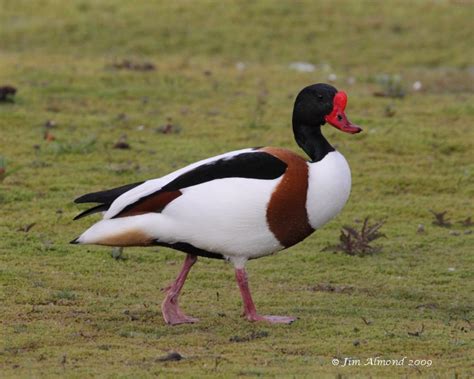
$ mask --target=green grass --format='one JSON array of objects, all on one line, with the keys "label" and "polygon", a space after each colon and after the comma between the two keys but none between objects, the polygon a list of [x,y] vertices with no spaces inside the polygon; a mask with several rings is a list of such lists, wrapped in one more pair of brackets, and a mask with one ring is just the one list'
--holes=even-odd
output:
[{"label": "green grass", "polygon": [[[472,355],[473,233],[456,222],[473,215],[474,177],[474,87],[472,33],[473,5],[466,1],[409,1],[385,2],[359,1],[222,1],[133,2],[123,1],[0,1],[0,85],[11,84],[19,89],[14,102],[0,104],[0,153],[6,172],[0,185],[0,377],[9,377],[221,377],[466,377],[474,375],[468,357]],[[247,323],[240,317],[241,303],[230,264],[201,258],[191,273],[182,298],[183,309],[202,320],[199,324],[165,327],[159,308],[164,288],[176,275],[184,255],[164,248],[131,248],[124,251],[125,260],[113,260],[110,248],[72,246],[67,243],[95,220],[71,221],[80,210],[71,201],[83,193],[160,176],[196,160],[238,148],[268,144],[296,149],[290,126],[293,97],[304,85],[327,81],[329,73],[338,75],[334,85],[349,94],[348,117],[365,128],[363,134],[351,136],[327,127],[324,132],[349,161],[353,174],[353,192],[341,215],[304,242],[276,256],[250,262],[248,269],[256,303],[262,313],[298,315],[299,320],[289,327]],[[361,258],[320,251],[338,240],[340,227],[367,216],[373,220],[386,219],[381,254]],[[431,359],[432,367],[333,367],[332,358],[365,359],[377,356],[388,359]],[[379,77],[399,75],[406,95],[402,100],[372,96],[384,89]],[[125,59],[156,64],[156,71],[141,72],[112,69],[112,63]],[[431,211],[447,211],[454,224],[450,230],[433,226]],[[290,62],[305,61],[316,64],[316,71],[304,74],[288,69]],[[181,128],[180,133],[163,135],[155,130],[170,121]],[[43,138],[45,121],[53,119],[55,140],[47,143]],[[178,362],[161,362],[156,359],[174,350],[186,358]],[[321,283],[346,288],[342,292],[314,291]],[[114,144],[125,133],[131,150],[112,149]],[[414,81],[422,81],[422,91],[412,91]],[[425,224],[425,234],[416,233],[419,224]],[[18,230],[35,222],[28,232]]]}]

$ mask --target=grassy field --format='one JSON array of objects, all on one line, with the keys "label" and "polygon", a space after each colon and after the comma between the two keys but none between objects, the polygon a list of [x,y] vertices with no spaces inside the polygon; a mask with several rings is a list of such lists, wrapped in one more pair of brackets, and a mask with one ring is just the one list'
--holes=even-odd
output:
[{"label": "grassy field", "polygon": [[[472,45],[474,6],[470,1],[215,1],[23,1],[0,0],[0,84],[18,88],[14,101],[0,104],[0,183],[0,378],[59,377],[247,377],[393,377],[466,378],[473,374],[473,227],[458,223],[473,215],[474,179],[474,50]],[[184,254],[163,248],[126,248],[123,260],[112,259],[110,248],[75,246],[68,244],[98,217],[71,221],[81,209],[71,201],[80,194],[163,175],[198,159],[239,148],[264,145],[282,146],[298,151],[290,127],[293,99],[302,86],[330,80],[349,94],[348,116],[365,130],[355,137],[325,127],[325,134],[349,160],[354,178],[351,198],[340,216],[302,243],[281,254],[247,264],[256,304],[262,313],[298,315],[299,320],[290,326],[251,324],[240,318],[241,302],[231,266],[220,261],[200,259],[190,275],[182,299],[183,309],[202,320],[197,325],[165,326],[159,308],[164,288],[177,274]],[[354,225],[367,216],[374,222],[383,219],[386,238],[375,241],[382,251],[366,258],[321,251],[337,242],[342,225]],[[367,358],[406,359],[402,366],[367,365]],[[432,212],[446,212],[452,227],[435,226]],[[311,62],[313,71],[301,72],[289,67],[292,62]],[[174,350],[184,357],[181,361],[162,362],[159,358]],[[124,135],[130,149],[113,148]],[[341,367],[347,357],[354,365]]]}]

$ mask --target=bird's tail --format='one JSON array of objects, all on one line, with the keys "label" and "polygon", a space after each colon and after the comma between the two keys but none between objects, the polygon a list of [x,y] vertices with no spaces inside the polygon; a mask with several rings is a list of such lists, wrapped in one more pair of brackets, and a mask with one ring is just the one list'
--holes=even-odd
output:
[{"label": "bird's tail", "polygon": [[117,219],[108,219],[99,221],[93,225],[77,238],[71,241],[72,244],[91,244],[111,246],[149,246],[154,244],[155,239],[146,227],[141,227],[144,223],[139,219],[144,217],[142,216],[134,216]]}]

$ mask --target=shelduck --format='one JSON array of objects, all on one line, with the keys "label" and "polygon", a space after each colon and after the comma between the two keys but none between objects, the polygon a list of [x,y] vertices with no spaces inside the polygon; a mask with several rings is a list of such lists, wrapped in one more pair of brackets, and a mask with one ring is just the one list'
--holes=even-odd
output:
[{"label": "shelduck", "polygon": [[269,255],[297,244],[338,214],[348,199],[351,187],[351,175],[349,167],[343,155],[334,149],[321,132],[321,128],[326,122],[346,133],[358,133],[363,129],[349,122],[344,112],[347,101],[347,95],[330,85],[321,83],[305,87],[296,97],[292,118],[293,130],[296,141],[309,157],[308,161],[289,150],[275,147],[250,148],[234,151],[196,162],[160,178],[84,195],[76,199],[75,203],[98,203],[98,205],[79,214],[75,219],[99,212],[105,212],[102,219],[70,243],[115,246],[164,246],[187,253],[181,272],[169,287],[161,307],[165,322],[169,324],[195,323],[198,319],[185,315],[179,306],[178,297],[191,267],[196,263],[198,256],[228,260],[234,265],[236,278],[242,297],[245,317],[250,321],[266,321],[272,323],[292,323],[296,318],[283,316],[266,316],[258,314],[250,293],[245,267],[246,261]]}]

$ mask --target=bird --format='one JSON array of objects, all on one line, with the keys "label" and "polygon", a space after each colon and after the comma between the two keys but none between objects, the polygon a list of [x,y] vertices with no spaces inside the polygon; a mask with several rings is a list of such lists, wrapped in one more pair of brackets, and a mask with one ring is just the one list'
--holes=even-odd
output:
[{"label": "bird", "polygon": [[86,194],[75,199],[75,203],[96,203],[97,205],[80,213],[75,220],[102,211],[102,218],[70,243],[126,247],[131,246],[164,246],[186,254],[182,268],[175,280],[167,289],[161,308],[164,321],[170,325],[198,322],[197,318],[186,315],[179,305],[179,296],[189,272],[199,257],[223,259],[233,264],[243,304],[243,316],[249,321],[290,324],[297,318],[290,316],[261,315],[257,310],[251,295],[245,266],[247,261],[275,254],[300,242],[340,213],[347,201],[351,190],[351,173],[346,158],[327,141],[320,128],[327,123],[345,133],[357,134],[363,130],[349,121],[345,113],[347,94],[328,84],[318,83],[303,88],[296,97],[293,108],[292,123],[294,137],[298,145],[307,155],[306,159],[288,149],[277,147],[252,147],[229,152],[196,162],[162,177]]}]

